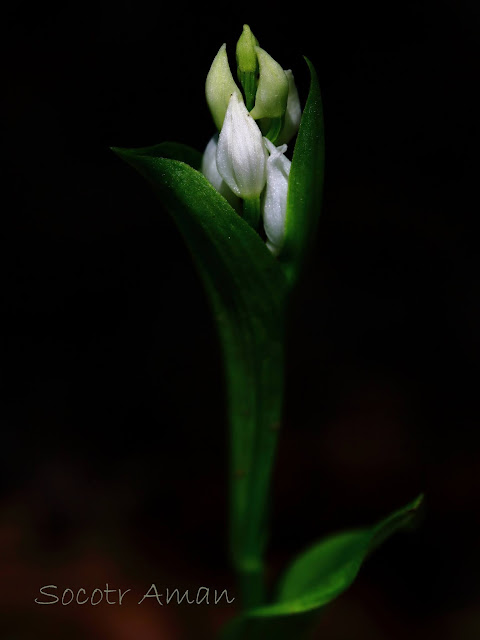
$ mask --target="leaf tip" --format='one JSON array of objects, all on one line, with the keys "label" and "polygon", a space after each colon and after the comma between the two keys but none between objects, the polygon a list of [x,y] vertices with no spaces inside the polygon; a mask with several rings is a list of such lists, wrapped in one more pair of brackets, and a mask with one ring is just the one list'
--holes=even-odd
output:
[{"label": "leaf tip", "polygon": [[425,498],[425,494],[422,492],[412,501],[410,505],[408,510],[413,513],[417,511],[424,502]]},{"label": "leaf tip", "polygon": [[129,155],[130,151],[129,149],[119,147],[111,146],[108,148],[114,153],[120,157],[123,157]]}]

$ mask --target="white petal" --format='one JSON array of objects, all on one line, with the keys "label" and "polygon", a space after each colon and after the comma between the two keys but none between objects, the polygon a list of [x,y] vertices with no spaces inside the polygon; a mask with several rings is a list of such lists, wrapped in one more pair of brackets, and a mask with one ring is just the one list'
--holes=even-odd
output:
[{"label": "white petal", "polygon": [[267,183],[263,205],[263,216],[265,232],[267,237],[267,246],[276,256],[280,251],[284,241],[285,231],[286,209],[288,189],[288,180],[290,171],[291,163],[289,159],[285,157],[286,145],[275,147],[268,139],[264,138],[265,144],[270,154],[267,160]]},{"label": "white petal", "polygon": [[220,194],[224,196],[235,209],[239,206],[239,201],[238,199],[225,182],[219,173],[217,168],[216,157],[218,142],[218,134],[215,134],[210,140],[207,145],[202,158],[201,172]]},{"label": "white petal", "polygon": [[266,175],[266,162],[267,154],[260,129],[248,112],[241,98],[235,92],[230,99],[223,126],[219,136],[217,151],[217,167],[220,174],[232,191],[243,199],[257,198],[261,193],[265,185]]},{"label": "white petal", "polygon": [[218,134],[215,134],[208,143],[205,149],[202,159],[201,172],[214,187],[218,192],[223,181],[223,180],[218,171],[216,163],[216,157],[218,138]]}]

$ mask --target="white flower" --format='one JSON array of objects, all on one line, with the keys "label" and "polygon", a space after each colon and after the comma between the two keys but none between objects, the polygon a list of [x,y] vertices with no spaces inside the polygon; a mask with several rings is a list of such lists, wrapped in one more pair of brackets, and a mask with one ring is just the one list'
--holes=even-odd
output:
[{"label": "white flower", "polygon": [[226,198],[229,203],[236,209],[239,205],[239,200],[226,183],[218,172],[216,158],[218,142],[218,134],[215,134],[210,140],[207,145],[202,158],[201,172],[219,193]]},{"label": "white flower", "polygon": [[265,195],[263,203],[263,215],[264,227],[267,238],[267,246],[274,255],[279,254],[283,244],[285,233],[286,210],[288,189],[288,181],[291,164],[290,160],[283,155],[287,149],[287,145],[283,145],[276,147],[266,138],[264,138],[265,145],[270,154],[267,160],[267,179]]},{"label": "white flower", "polygon": [[223,179],[234,193],[244,199],[251,199],[259,197],[265,185],[266,177],[266,166],[267,154],[260,129],[248,112],[241,98],[236,92],[231,95],[217,147],[217,168]]}]

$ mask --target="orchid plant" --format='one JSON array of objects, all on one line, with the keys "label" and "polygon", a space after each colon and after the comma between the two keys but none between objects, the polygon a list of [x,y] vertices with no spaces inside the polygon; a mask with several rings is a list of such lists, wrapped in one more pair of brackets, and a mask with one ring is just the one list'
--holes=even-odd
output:
[{"label": "orchid plant", "polygon": [[[142,149],[112,149],[150,181],[184,237],[202,279],[214,314],[222,347],[228,403],[229,445],[229,544],[232,565],[237,577],[243,609],[221,633],[224,640],[260,638],[302,638],[317,613],[351,584],[368,554],[392,533],[410,522],[421,502],[421,496],[374,526],[342,532],[317,542],[294,559],[271,594],[265,585],[265,549],[268,536],[268,509],[276,446],[281,424],[284,390],[286,315],[314,239],[322,201],[324,158],[324,130],[321,97],[317,75],[311,62],[307,59],[311,80],[307,99],[302,112],[292,70],[284,70],[262,47],[246,24],[236,46],[237,83],[230,68],[225,43],[219,48],[206,79],[206,98],[216,129],[203,154],[185,145],[169,142]],[[291,160],[287,155],[295,138]]]}]

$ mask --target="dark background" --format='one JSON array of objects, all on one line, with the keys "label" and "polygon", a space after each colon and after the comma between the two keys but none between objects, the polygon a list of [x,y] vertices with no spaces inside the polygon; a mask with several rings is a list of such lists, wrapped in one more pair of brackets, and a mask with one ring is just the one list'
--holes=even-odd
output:
[{"label": "dark background", "polygon": [[218,345],[203,290],[178,232],[144,181],[109,151],[109,146],[142,146],[173,139],[203,149],[214,130],[204,99],[204,79],[218,47],[226,41],[232,55],[244,21],[249,23],[263,47],[286,68],[293,68],[303,99],[309,84],[303,54],[317,67],[324,101],[327,148],[325,199],[318,239],[291,321],[285,422],[275,479],[269,564],[272,580],[293,555],[316,538],[343,527],[368,524],[426,491],[426,506],[417,530],[394,537],[364,567],[356,584],[327,610],[317,629],[323,640],[477,639],[480,635],[479,466],[479,300],[476,221],[479,32],[480,12],[475,2],[430,2],[270,4],[257,11],[235,5],[123,2],[10,5],[1,38],[5,112],[2,300],[4,324],[0,465],[0,637],[10,640],[79,638],[129,640],[210,638],[233,608],[133,606],[41,607],[32,603],[42,585],[77,588],[134,588],[141,594],[153,583],[195,589],[202,585],[235,591],[225,549],[226,491],[224,402]]}]

